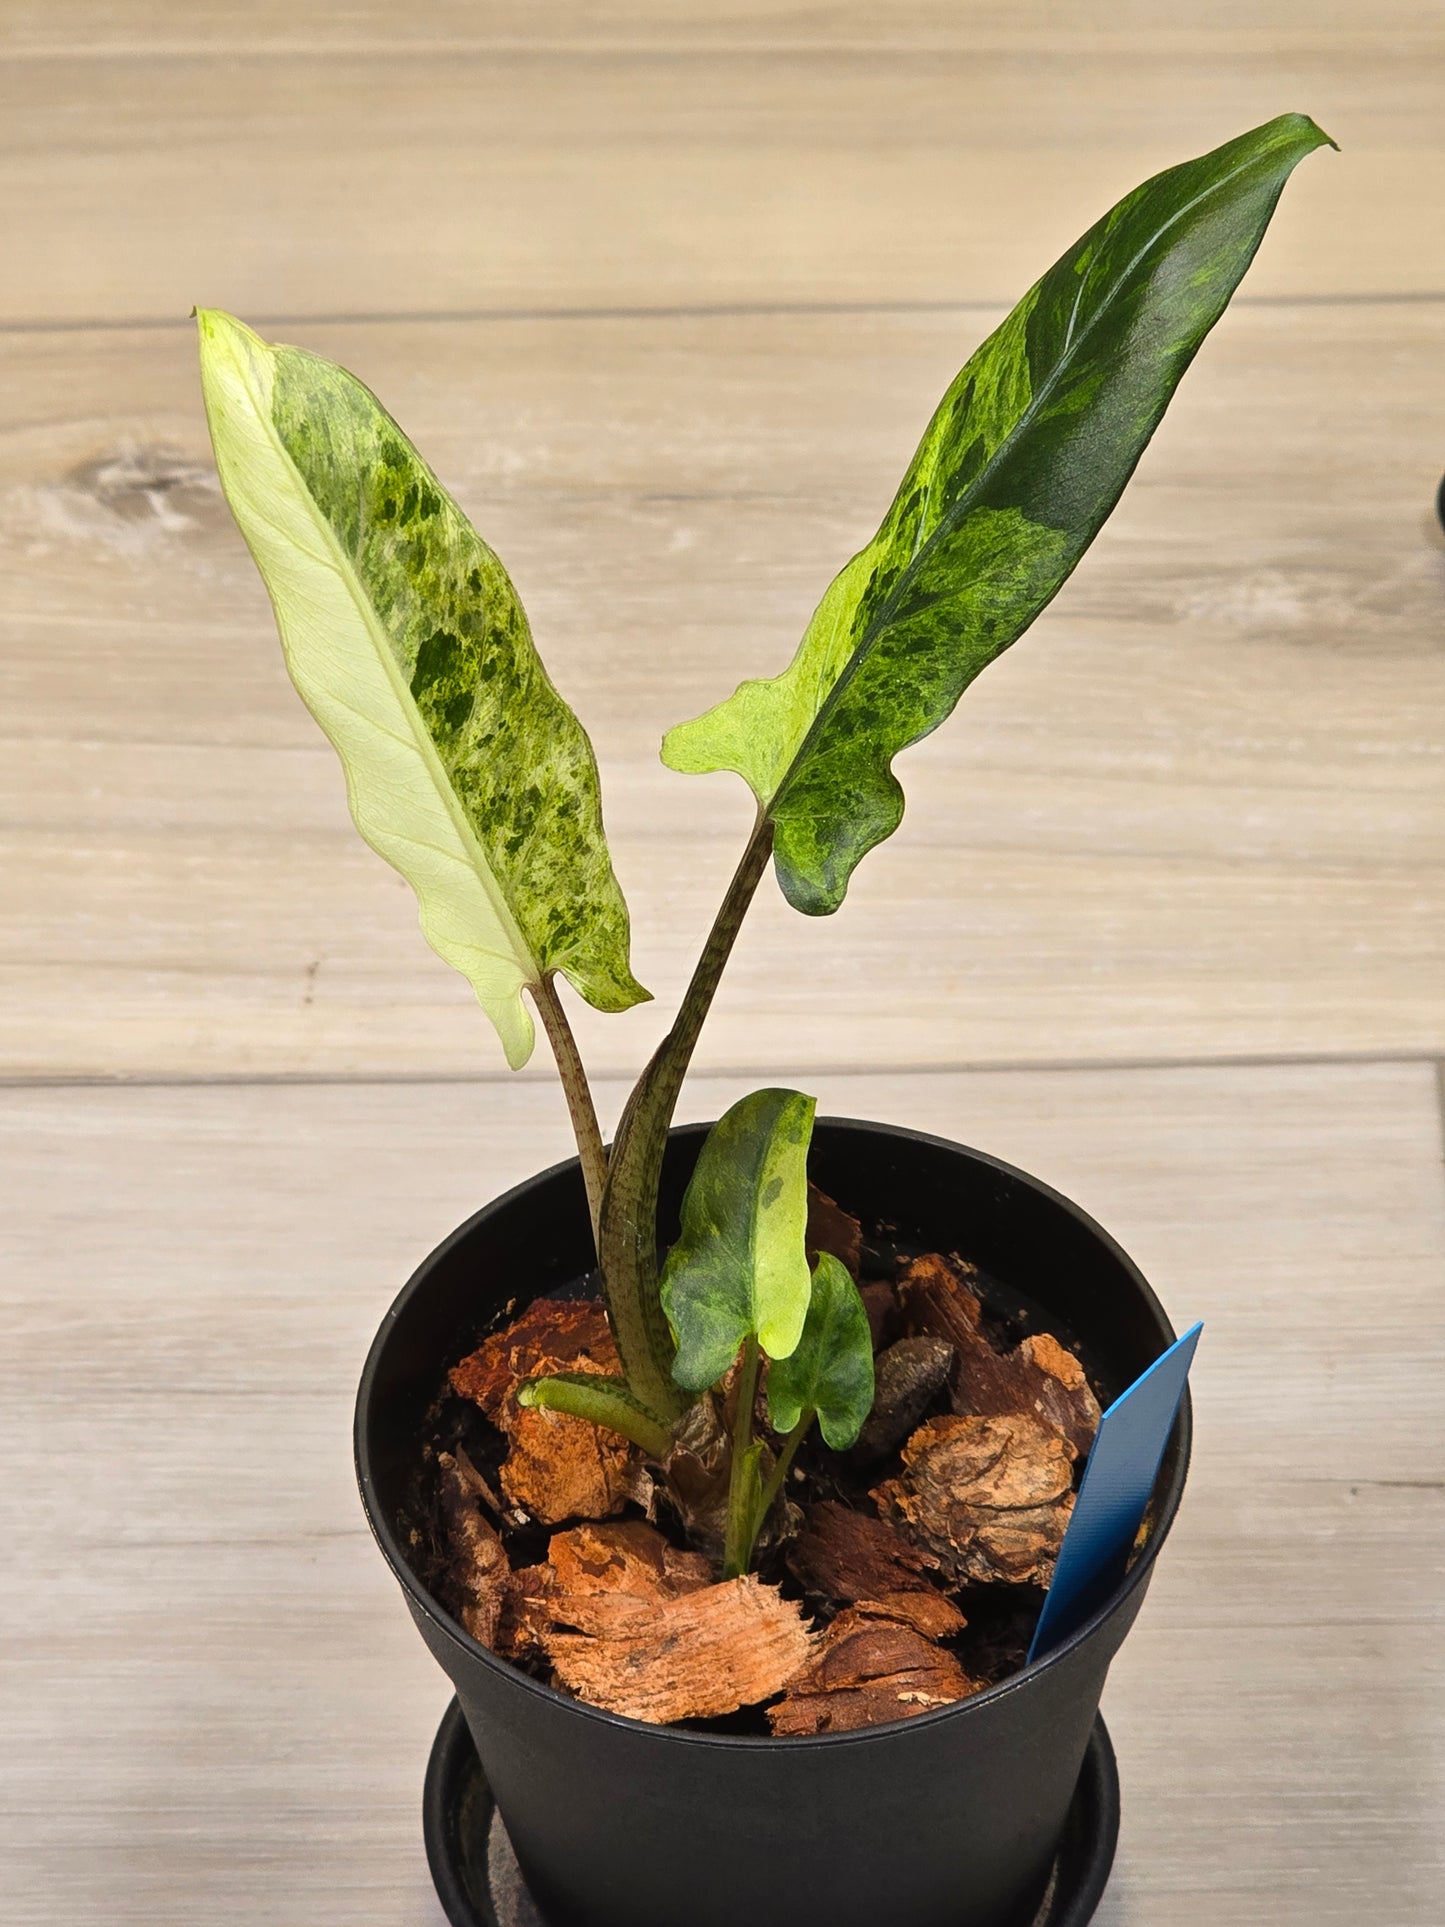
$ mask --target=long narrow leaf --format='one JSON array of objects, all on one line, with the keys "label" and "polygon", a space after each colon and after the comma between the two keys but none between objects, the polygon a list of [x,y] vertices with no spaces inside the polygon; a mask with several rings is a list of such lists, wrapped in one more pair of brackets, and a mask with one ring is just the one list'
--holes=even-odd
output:
[{"label": "long narrow leaf", "polygon": [[777,877],[790,903],[813,915],[837,909],[861,856],[897,829],[905,807],[891,759],[945,721],[969,683],[1025,630],[1062,585],[1115,505],[1184,372],[1253,258],[1287,178],[1298,161],[1329,139],[1309,118],[1289,114],[1141,185],[1098,223],[1050,270],[968,362],[943,399],[878,534],[830,585],[788,670],[773,680],[744,682],[729,700],[666,736],[663,760],[683,772],[731,769],[745,777],[773,822]]},{"label": "long narrow leaf", "polygon": [[629,918],[605,846],[595,759],[581,725],[547,678],[508,574],[374,396],[348,372],[306,350],[269,344],[228,314],[202,310],[199,319],[204,394],[222,485],[269,590],[291,678],[343,761],[353,817],[362,835],[415,889],[427,942],[471,982],[515,1069],[530,1055],[534,1032],[521,990],[558,970],[598,1009],[621,1010],[648,996],[629,971]]}]

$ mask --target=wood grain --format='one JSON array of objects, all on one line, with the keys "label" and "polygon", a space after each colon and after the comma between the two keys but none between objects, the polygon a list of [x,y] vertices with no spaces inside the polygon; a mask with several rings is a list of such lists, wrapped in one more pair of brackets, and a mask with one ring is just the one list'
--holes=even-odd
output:
[{"label": "wood grain", "polygon": [[[432,1922],[416,1805],[427,1743],[447,1696],[360,1521],[349,1468],[349,1402],[370,1331],[416,1258],[478,1202],[565,1150],[565,1126],[554,1093],[524,1084],[500,1108],[486,1092],[426,1084],[398,1087],[12,1091],[0,1098],[9,1243],[0,1403],[7,1560],[0,1575],[0,1659],[9,1743],[0,1762],[6,1924],[290,1927],[324,1912],[359,1927]],[[1185,1510],[1105,1702],[1123,1762],[1126,1826],[1108,1927],[1353,1927],[1364,1916],[1422,1927],[1438,1919],[1433,1755],[1445,1710],[1438,1561],[1445,1446],[1438,1386],[1445,1234],[1434,1079],[1425,1066],[812,1078],[825,1110],[895,1119],[982,1143],[1067,1189],[1123,1238],[1180,1320],[1207,1319],[1196,1375],[1198,1450]],[[704,1080],[688,1092],[689,1114],[714,1115],[743,1086]]]},{"label": "wood grain", "polygon": [[1387,34],[1425,41],[1438,37],[1441,19],[1431,0],[1381,0],[1366,17],[1355,0],[1210,0],[1210,5],[1181,7],[1168,0],[1132,0],[1125,10],[1107,0],[1074,0],[1063,10],[1045,0],[900,0],[883,10],[867,0],[632,0],[559,0],[540,10],[521,0],[419,0],[402,15],[382,0],[315,0],[302,11],[276,0],[197,0],[180,13],[163,0],[19,0],[6,14],[10,57],[46,58],[62,54],[152,58],[192,51],[463,47],[479,50],[510,46],[556,51],[602,47],[657,51],[710,47],[786,50],[850,47],[964,50],[986,45],[1023,49],[1074,44],[1141,45],[1162,49],[1312,46],[1337,49]]},{"label": "wood grain", "polygon": [[[1445,427],[1431,403],[1445,308],[1385,306],[1237,310],[1206,349],[1116,516],[1050,613],[970,694],[953,722],[901,762],[910,805],[902,832],[866,862],[836,919],[803,920],[765,888],[703,1043],[710,1064],[996,1062],[1269,1053],[1434,1051],[1445,1044],[1440,875],[1445,789],[1439,628],[1445,557],[1427,519]],[[5,875],[3,1062],[13,1074],[490,1073],[501,1059],[463,984],[422,946],[409,893],[353,836],[332,756],[286,685],[263,591],[213,486],[187,337],[115,332],[12,340],[2,397],[7,493],[0,531]],[[990,316],[750,317],[311,327],[294,332],[351,364],[390,401],[514,571],[552,671],[595,735],[610,827],[637,934],[637,967],[660,1003],[622,1018],[581,1020],[589,1061],[605,1070],[639,1066],[681,986],[746,830],[746,792],[734,779],[685,780],[660,768],[655,749],[666,726],[787,661],[822,585],[875,525],[932,404]]]},{"label": "wood grain", "polygon": [[372,12],[372,35],[348,8],[274,10],[243,31],[214,15],[214,36],[175,9],[150,52],[144,14],[117,44],[54,7],[0,64],[0,181],[17,221],[0,296],[0,322],[183,318],[197,301],[256,316],[769,303],[1011,301],[1109,204],[1147,175],[1284,111],[1310,111],[1345,148],[1302,169],[1250,285],[1253,295],[1445,293],[1438,248],[1445,186],[1445,28],[1420,7],[1401,7],[1399,31],[1351,17],[1347,42],[1303,5],[1258,25],[1252,39],[1194,28],[1181,46],[1160,6],[1147,13],[1162,41],[1091,11],[1060,38],[1035,8],[1020,37],[990,8],[980,38],[942,6],[896,38],[850,12],[831,30],[815,9],[740,45],[673,26],[631,32],[599,15],[578,44],[562,33],[479,31],[459,7],[442,17],[440,39]]}]

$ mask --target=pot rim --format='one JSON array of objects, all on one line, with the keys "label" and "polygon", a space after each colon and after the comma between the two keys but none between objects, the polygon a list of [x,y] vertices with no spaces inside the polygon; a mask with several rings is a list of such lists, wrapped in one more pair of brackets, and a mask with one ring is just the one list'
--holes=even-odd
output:
[{"label": "pot rim", "polygon": [[[1071,1634],[1041,1658],[968,1698],[910,1717],[840,1733],[781,1737],[713,1733],[641,1721],[611,1712],[546,1685],[477,1642],[422,1584],[406,1560],[391,1522],[383,1517],[371,1468],[367,1424],[374,1386],[392,1329],[414,1296],[424,1287],[435,1264],[485,1220],[503,1211],[525,1192],[578,1166],[575,1155],[530,1176],[472,1214],[421,1261],[386,1313],[372,1341],[361,1376],[354,1410],[354,1462],[365,1516],[372,1533],[413,1608],[476,1659],[542,1699],[611,1728],[647,1735],[682,1746],[775,1753],[782,1748],[859,1746],[996,1706],[1050,1669],[1060,1665],[1144,1584],[1176,1518],[1190,1462],[1192,1439],[1192,1405],[1187,1385],[1171,1434],[1179,1448],[1161,1509],[1160,1524],[1112,1594]],[[1019,1167],[954,1140],[902,1126],[849,1118],[817,1117],[814,1128],[864,1132],[959,1153],[1025,1185],[1065,1211],[1118,1262],[1172,1339],[1175,1330],[1156,1294],[1132,1259],[1101,1225],[1064,1194]],[[674,1125],[669,1136],[710,1129],[708,1123]]]}]

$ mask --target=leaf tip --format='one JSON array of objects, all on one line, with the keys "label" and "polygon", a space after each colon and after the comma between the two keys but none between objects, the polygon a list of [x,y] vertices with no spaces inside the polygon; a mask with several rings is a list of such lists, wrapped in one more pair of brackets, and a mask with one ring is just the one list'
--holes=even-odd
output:
[{"label": "leaf tip", "polygon": [[265,347],[261,337],[235,316],[222,309],[196,306],[191,311],[204,346],[234,350],[243,346]]},{"label": "leaf tip", "polygon": [[1296,164],[1310,153],[1326,145],[1339,152],[1339,145],[1310,115],[1299,112],[1288,112],[1279,115],[1240,136],[1238,141],[1227,144],[1231,148],[1251,147],[1256,156],[1277,156],[1286,151],[1290,156],[1285,172],[1291,172]]},{"label": "leaf tip", "polygon": [[213,440],[225,434],[225,425],[238,405],[269,413],[272,376],[272,349],[255,331],[224,310],[199,307],[193,311],[197,326],[203,391],[212,423]]},{"label": "leaf tip", "polygon": [[608,1014],[617,1014],[654,999],[653,993],[637,980],[625,959],[595,963],[590,960],[584,963],[559,962],[555,967],[578,994],[593,1008]]},{"label": "leaf tip", "polygon": [[492,1022],[500,1039],[509,1069],[519,1072],[531,1058],[535,1044],[535,1027],[519,993],[512,1002],[511,1009],[497,1008],[488,1002],[481,987],[474,983],[473,988],[479,1003]]},{"label": "leaf tip", "polygon": [[711,773],[717,766],[691,748],[698,725],[703,719],[697,718],[674,726],[665,733],[660,748],[660,759],[664,766],[678,773],[689,774]]},{"label": "leaf tip", "polygon": [[845,876],[837,886],[790,862],[779,849],[774,855],[774,870],[780,891],[790,906],[805,915],[816,917],[833,915],[840,908],[847,894],[849,877]]},{"label": "leaf tip", "polygon": [[1287,126],[1307,140],[1311,149],[1326,145],[1339,152],[1339,144],[1308,114],[1295,112],[1280,116],[1276,125],[1282,128]]}]

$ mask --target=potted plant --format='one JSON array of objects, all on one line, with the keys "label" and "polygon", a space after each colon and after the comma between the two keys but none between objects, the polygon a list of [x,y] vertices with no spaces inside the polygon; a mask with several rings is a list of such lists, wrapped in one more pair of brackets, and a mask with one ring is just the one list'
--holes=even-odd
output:
[{"label": "potted plant", "polygon": [[366,1365],[357,1411],[357,1463],[369,1519],[427,1643],[452,1679],[522,1868],[549,1922],[604,1927],[830,1922],[830,1927],[1021,1927],[1041,1904],[1111,1658],[1132,1622],[1184,1485],[1187,1414],[1161,1470],[1145,1539],[1115,1592],[1057,1648],[1023,1662],[1099,1410],[1171,1342],[1169,1322],[1128,1257],[1066,1199],[983,1154],[901,1130],[815,1117],[805,1093],[757,1091],[711,1129],[671,1127],[686,1069],[742,919],[771,862],[787,901],[809,916],[836,910],[857,864],[903,817],[893,757],[943,722],[967,686],[1053,598],[1112,509],[1187,366],[1249,265],[1293,166],[1327,139],[1308,118],[1287,115],[1142,184],[1071,248],[969,360],[942,400],[878,532],[825,592],[790,667],[668,734],[662,756],[677,771],[736,770],[755,792],[757,818],[675,1019],[605,1146],[558,980],[606,1012],[640,1001],[588,737],[545,673],[507,573],[376,399],[344,370],[208,310],[199,315],[205,397],[222,482],[271,595],[291,676],[342,759],[357,828],[415,886],[427,941],[471,981],[514,1069],[529,1057],[535,1010],[557,1060],[579,1154],[481,1210],[427,1258],[386,1317]]}]

